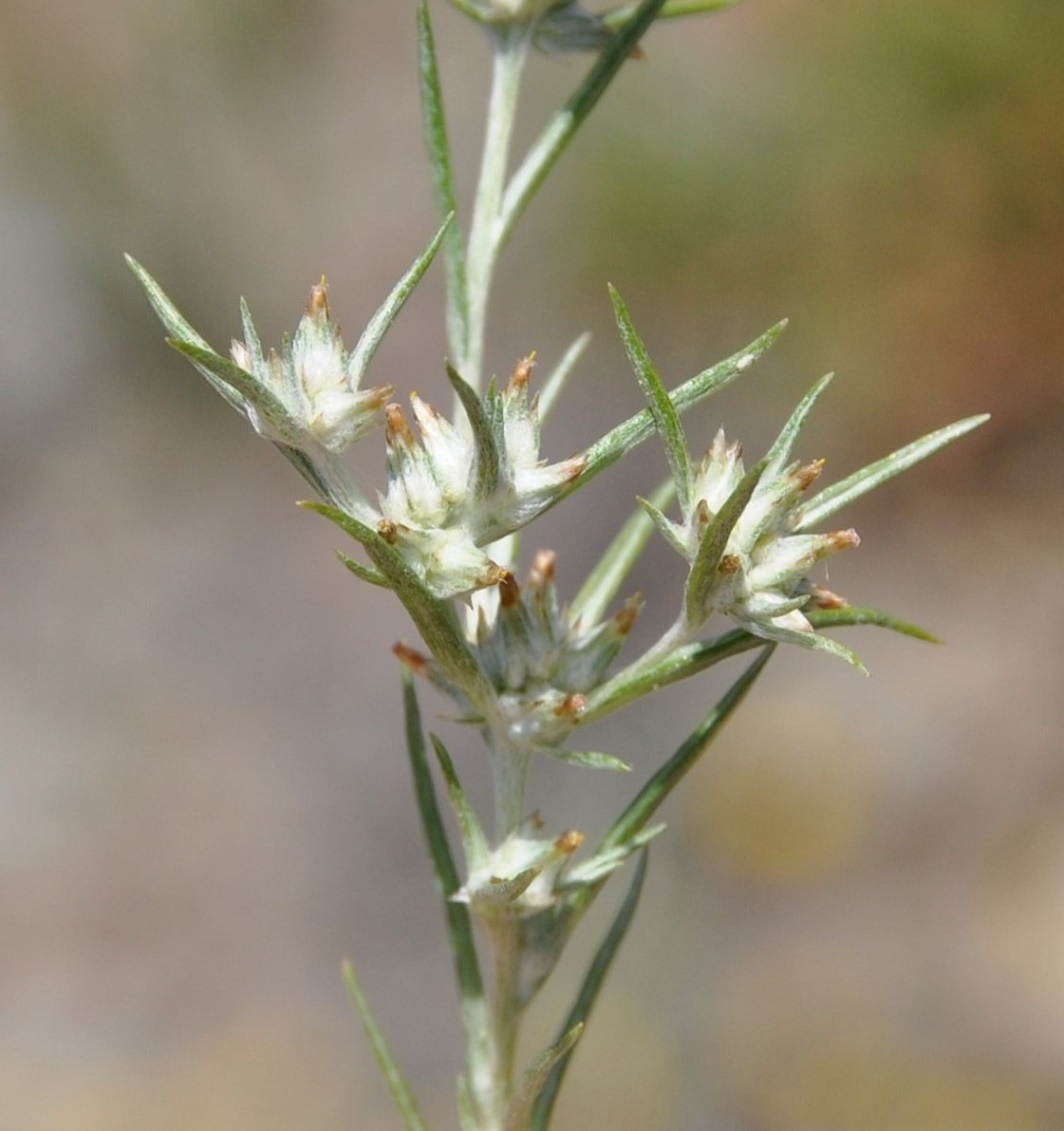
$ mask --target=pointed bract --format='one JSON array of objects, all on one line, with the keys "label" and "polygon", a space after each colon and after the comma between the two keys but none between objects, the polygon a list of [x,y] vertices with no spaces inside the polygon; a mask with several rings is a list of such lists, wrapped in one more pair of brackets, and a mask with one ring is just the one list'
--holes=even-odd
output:
[{"label": "pointed bract", "polygon": [[580,455],[551,465],[539,459],[539,417],[535,399],[529,397],[528,382],[535,355],[519,362],[509,383],[501,392],[490,387],[483,399],[451,369],[450,376],[465,409],[453,423],[414,393],[411,400],[417,435],[398,404],[385,409],[388,487],[378,498],[383,522],[379,532],[391,542],[437,597],[456,596],[499,583],[506,571],[481,548],[524,526],[557,500],[585,465]]},{"label": "pointed bract", "polygon": [[[285,343],[280,356],[273,349],[264,357],[247,308],[242,306],[246,341],[234,341],[231,348],[232,361],[269,391],[285,406],[298,441],[311,441],[337,455],[382,422],[384,405],[391,393],[389,386],[360,390],[353,354],[346,351],[338,328],[330,317],[325,280],[312,288],[305,313],[291,341]],[[257,415],[250,415],[257,432],[269,434]]]}]

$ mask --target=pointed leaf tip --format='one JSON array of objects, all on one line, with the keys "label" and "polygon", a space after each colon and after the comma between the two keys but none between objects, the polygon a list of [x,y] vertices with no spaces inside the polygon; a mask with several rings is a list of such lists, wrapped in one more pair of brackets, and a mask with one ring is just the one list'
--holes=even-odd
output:
[{"label": "pointed leaf tip", "polygon": [[617,289],[610,283],[609,291],[617,323],[629,360],[646,398],[656,427],[665,445],[668,463],[682,508],[686,511],[689,504],[691,485],[691,459],[686,439],[677,408],[657,372],[641,339],[636,331],[627,308]]},{"label": "pointed leaf tip", "polygon": [[361,987],[353,964],[348,960],[344,960],[342,967],[343,978],[350,998],[358,1013],[372,1050],[374,1057],[387,1085],[407,1131],[427,1131],[416,1100],[383,1035]]}]

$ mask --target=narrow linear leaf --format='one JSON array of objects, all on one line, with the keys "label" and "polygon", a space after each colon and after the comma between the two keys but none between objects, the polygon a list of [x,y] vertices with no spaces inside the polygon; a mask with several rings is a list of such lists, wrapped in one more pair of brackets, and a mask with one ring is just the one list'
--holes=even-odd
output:
[{"label": "narrow linear leaf", "polygon": [[584,1023],[580,1022],[567,1031],[562,1037],[539,1056],[525,1074],[519,1094],[515,1098],[508,1111],[504,1131],[527,1131],[533,1104],[542,1092],[551,1071],[561,1059],[570,1053],[583,1033]]},{"label": "narrow linear leaf", "polygon": [[127,265],[140,284],[160,320],[173,338],[194,344],[204,349],[209,349],[208,343],[194,329],[177,309],[158,283],[142,265],[127,253],[124,257]]},{"label": "narrow linear leaf", "polygon": [[[209,348],[175,338],[168,338],[167,343],[194,363],[201,372],[206,371],[232,391],[251,404],[276,433],[283,437],[295,439],[299,431],[285,405],[272,391],[236,363],[219,355]],[[243,409],[242,402],[236,405]]]},{"label": "narrow linear leaf", "polygon": [[[127,254],[124,259],[144,291],[157,316],[173,339],[191,344],[206,350],[210,349],[208,344],[185,319],[154,278],[132,257]],[[200,372],[220,395],[235,409],[245,412],[243,398],[230,386],[216,377],[213,372],[196,365]]]},{"label": "narrow linear leaf", "polygon": [[869,674],[865,666],[856,653],[832,638],[817,633],[773,627],[773,639],[781,642],[794,644],[809,650],[818,651],[835,656],[845,661],[866,677]]},{"label": "narrow linear leaf", "polygon": [[[571,615],[589,626],[597,623],[605,614],[607,608],[616,596],[652,535],[655,523],[650,514],[640,505],[622,527],[587,578],[570,607]],[[670,480],[659,486],[647,502],[659,512],[672,500],[675,493],[675,484]]]},{"label": "narrow linear leaf", "polygon": [[667,458],[682,509],[686,513],[689,508],[691,484],[690,455],[678,412],[651,361],[643,343],[635,329],[627,309],[618,291],[611,284],[609,291],[618,327],[630,362],[647,399],[654,422],[664,442]]},{"label": "narrow linear leaf", "polygon": [[683,558],[687,557],[689,549],[676,526],[662,511],[650,501],[641,497],[637,497],[637,502],[644,513],[668,544]]},{"label": "narrow linear leaf", "polygon": [[330,520],[362,545],[373,563],[396,593],[414,622],[422,638],[450,681],[461,687],[475,709],[483,711],[492,700],[493,692],[466,641],[452,605],[434,597],[427,591],[396,549],[383,540],[375,530],[338,508],[327,504],[304,501],[299,505]]},{"label": "narrow linear leaf", "polygon": [[361,580],[380,588],[391,589],[390,585],[386,578],[378,571],[364,565],[337,550],[337,557],[349,571]]},{"label": "narrow linear leaf", "polygon": [[684,646],[671,652],[658,663],[637,673],[631,679],[622,673],[588,697],[587,705],[580,718],[582,725],[600,719],[658,689],[694,676],[728,659],[765,645],[765,640],[742,629],[736,629],[714,639]]},{"label": "narrow linear leaf", "polygon": [[[276,395],[235,364],[212,351],[207,343],[187,322],[148,272],[130,256],[125,256],[128,264],[172,338],[169,343],[185,355],[223,398],[243,415],[248,415],[248,401],[282,437],[291,432],[287,412]],[[319,494],[333,506],[370,509],[350,474],[334,455],[322,449],[311,455],[290,443],[275,438],[272,442],[284,456]],[[246,345],[253,357],[261,357],[261,346],[245,303],[241,301],[241,308]]]},{"label": "narrow linear leaf", "polygon": [[451,899],[461,886],[460,879],[451,851],[427,760],[419,708],[412,677],[404,668],[401,672],[407,748],[423,830],[439,883],[460,995],[464,1002],[483,998],[484,992],[470,914],[466,906]]},{"label": "narrow linear leaf", "polygon": [[277,449],[327,503],[347,513],[369,515],[374,513],[346,467],[333,453],[321,449],[312,456],[303,450],[278,441],[272,441]]},{"label": "narrow linear leaf", "polygon": [[632,17],[605,48],[577,90],[540,135],[513,176],[505,192],[500,212],[498,228],[498,246],[502,246],[510,236],[517,221],[583,122],[588,116],[621,67],[631,56],[638,43],[663,6],[664,0],[643,0]]},{"label": "narrow linear leaf", "polygon": [[359,983],[354,967],[350,961],[344,961],[343,966],[343,976],[348,993],[360,1017],[376,1061],[405,1125],[408,1131],[428,1131],[424,1121],[412,1092],[391,1052],[375,1019]]},{"label": "narrow linear leaf", "polygon": [[544,747],[544,752],[566,763],[591,768],[600,768],[623,772],[630,772],[632,767],[615,756],[600,752],[577,752],[561,749]]},{"label": "narrow linear leaf", "polygon": [[772,655],[775,645],[766,644],[762,653],[733,684],[690,736],[647,782],[630,804],[610,828],[598,850],[601,851],[624,844],[642,829],[678,783],[705,752],[751,688]]},{"label": "narrow linear leaf", "polygon": [[623,845],[600,852],[576,866],[567,870],[561,881],[561,890],[570,891],[589,886],[601,887],[604,881],[629,859],[667,829],[666,823],[659,823],[645,828]]},{"label": "narrow linear leaf", "polygon": [[766,472],[773,476],[781,471],[790,460],[794,445],[807,418],[819,397],[833,378],[833,374],[827,374],[817,382],[799,404],[768,452],[766,458],[767,463]]},{"label": "narrow linear leaf", "polygon": [[539,419],[541,424],[547,419],[567,379],[583,356],[591,340],[590,333],[585,332],[573,342],[553,370],[539,393],[538,404]]},{"label": "narrow linear leaf", "polygon": [[929,643],[938,644],[944,643],[938,636],[923,628],[881,611],[865,607],[853,607],[848,606],[838,609],[808,611],[805,616],[816,629],[826,629],[867,625],[885,628],[900,634]]},{"label": "narrow linear leaf", "polygon": [[355,386],[360,383],[366,372],[371,360],[387,331],[431,263],[453,219],[453,214],[448,214],[426,248],[401,278],[368,323],[353,351],[349,364],[349,371]]},{"label": "narrow linear leaf", "polygon": [[[654,419],[649,409],[644,409],[613,429],[583,452],[584,465],[579,475],[558,491],[540,513],[544,513],[584,486],[628,452],[646,440],[655,430]],[[772,345],[786,326],[786,322],[780,322],[743,350],[705,370],[681,385],[670,394],[670,399],[681,413],[728,384],[743,373]]]},{"label": "narrow linear leaf", "polygon": [[[631,679],[625,679],[623,673],[590,695],[580,718],[582,725],[598,720],[660,688],[695,676],[724,661],[765,645],[764,639],[742,629],[734,629],[718,637],[676,649],[654,666],[638,673]],[[805,615],[816,630],[866,626],[880,627],[929,643],[942,643],[939,637],[927,630],[884,612],[866,607],[846,606],[838,609],[824,610],[806,610]]]},{"label": "narrow linear leaf", "polygon": [[241,318],[244,335],[244,344],[253,363],[252,368],[256,369],[264,360],[261,343],[252,319],[248,305],[245,299],[241,297],[240,304]]},{"label": "narrow linear leaf", "polygon": [[803,510],[801,521],[795,530],[800,532],[817,525],[824,519],[865,494],[983,424],[990,418],[987,413],[958,421],[921,438],[818,493]]},{"label": "narrow linear leaf", "polygon": [[786,328],[788,323],[785,319],[771,327],[743,350],[705,369],[675,389],[670,395],[678,411],[682,413],[708,396],[720,390],[747,371],[762,356],[769,350]]},{"label": "narrow linear leaf", "polygon": [[476,455],[474,471],[475,483],[470,485],[478,500],[486,499],[496,492],[500,478],[501,462],[492,422],[479,395],[460,375],[449,362],[446,367],[448,377],[464,409],[472,430],[476,449]]},{"label": "narrow linear leaf", "polygon": [[[642,889],[648,864],[648,849],[642,849],[629,890],[604,940],[591,963],[573,1005],[560,1030],[563,1035],[571,1033],[578,1026],[585,1025],[611,966],[634,916]],[[571,1047],[555,1063],[534,1105],[529,1123],[530,1131],[547,1131],[558,1094],[571,1057]]]},{"label": "narrow linear leaf", "polygon": [[[419,74],[423,131],[440,217],[456,216],[457,208],[446,123],[432,23],[427,0],[419,0],[417,14]],[[449,226],[444,237],[443,249],[446,277],[448,338],[453,356],[464,357],[467,351],[468,335],[468,304],[463,243],[460,227],[455,219]]]},{"label": "narrow linear leaf", "polygon": [[706,609],[713,590],[718,580],[718,570],[732,532],[755,491],[768,463],[767,456],[748,470],[710,523],[701,540],[686,584],[685,601],[685,614],[690,625],[701,624],[706,618]]},{"label": "narrow linear leaf", "polygon": [[[660,11],[659,20],[719,11],[734,6],[740,0],[667,0]],[[602,18],[607,25],[615,29],[622,27],[633,17],[637,10],[636,5],[628,5],[602,14]]]},{"label": "narrow linear leaf", "polygon": [[449,754],[441,740],[434,734],[430,733],[430,738],[446,784],[452,807],[456,817],[469,868],[475,870],[488,859],[490,852],[489,844],[478,819],[464,792]]},{"label": "narrow linear leaf", "polygon": [[[740,351],[689,379],[671,393],[670,398],[678,412],[682,413],[708,396],[720,390],[740,376],[761,356],[769,349],[785,328],[786,322],[781,322]],[[649,409],[644,409],[610,431],[585,451],[586,464],[581,474],[558,499],[563,497],[582,486],[648,438],[655,430],[654,419]]]}]

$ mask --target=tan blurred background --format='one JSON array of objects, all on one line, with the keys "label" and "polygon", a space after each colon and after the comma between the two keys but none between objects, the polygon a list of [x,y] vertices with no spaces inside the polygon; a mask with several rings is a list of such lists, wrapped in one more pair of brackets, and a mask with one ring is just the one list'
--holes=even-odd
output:
[{"label": "tan blurred background", "polygon": [[[1064,1126],[1064,706],[1059,635],[1064,629],[1064,410],[1064,8],[1054,0],[974,4],[953,0],[752,0],[723,16],[659,27],[566,159],[504,259],[489,354],[497,372],[534,347],[547,364],[586,326],[596,343],[545,438],[546,455],[564,457],[639,404],[609,317],[605,281],[617,283],[670,383],[741,346],[785,314],[792,326],[770,357],[696,419],[707,440],[721,420],[756,452],[820,372],[840,373],[801,447],[834,477],[952,419],[989,409],[992,424],[849,513],[865,544],[831,566],[831,587],[929,626],[949,642],[936,649],[865,630],[847,635],[873,672],[867,681],[825,656],[781,655],[738,720],[671,810],[641,911],[557,1115],[560,1131],[1049,1131]],[[351,339],[435,224],[418,129],[412,3],[0,0],[0,1127],[5,1131],[336,1131],[397,1126],[338,979],[341,956],[355,957],[386,1029],[439,1127],[453,1127],[451,1090],[461,1056],[442,930],[397,738],[393,639],[411,634],[382,594],[357,586],[330,556],[340,536],[290,503],[305,492],[290,470],[168,350],[120,255],[136,253],[216,347],[236,333],[238,296],[247,295],[266,341],[295,326],[307,288],[324,272]],[[663,463],[652,447],[546,520],[536,542],[556,547],[567,592]],[[686,685],[601,729],[594,744],[632,761],[641,780],[685,734],[728,675]],[[437,3],[444,80],[464,192],[475,164],[487,58],[478,34]],[[375,379],[442,398],[440,280],[435,271],[408,307],[375,364]],[[552,765],[537,767],[533,793],[552,826],[600,830],[637,783]],[[522,138],[581,74],[582,60],[535,60]],[[668,618],[676,564],[657,546],[632,582],[649,596],[645,634]],[[534,1027],[545,1034],[564,1008],[576,967],[548,991]],[[448,730],[465,775],[483,795],[481,755]],[[379,483],[379,452],[357,454]],[[576,943],[586,956],[601,918]]]}]

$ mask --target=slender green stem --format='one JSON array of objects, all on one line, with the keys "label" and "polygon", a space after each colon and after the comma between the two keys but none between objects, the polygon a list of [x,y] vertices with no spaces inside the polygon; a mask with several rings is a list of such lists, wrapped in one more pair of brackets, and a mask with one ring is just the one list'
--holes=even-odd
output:
[{"label": "slender green stem", "polygon": [[[691,626],[682,613],[677,619],[648,650],[595,690],[589,702],[589,706],[593,705],[594,718],[599,718],[623,705],[635,696],[629,693],[630,688],[641,687],[646,675],[663,663],[667,658],[685,647],[699,629]],[[587,722],[592,717],[589,712]]]},{"label": "slender green stem", "polygon": [[495,1052],[495,1080],[493,1113],[500,1127],[504,1125],[514,1086],[517,1045],[522,1012],[517,985],[520,972],[520,940],[516,918],[504,912],[490,930],[495,966],[493,1005],[493,1032]]},{"label": "slender green stem", "polygon": [[531,42],[531,29],[523,25],[510,25],[493,29],[493,72],[481,166],[478,180],[466,260],[467,293],[469,322],[465,353],[458,368],[467,383],[477,390],[482,382],[488,300],[501,243],[499,217],[507,176],[510,150],[521,79]]},{"label": "slender green stem", "polygon": [[525,819],[525,799],[527,775],[530,754],[528,750],[509,742],[505,737],[500,741],[497,729],[492,738],[495,797],[495,832],[499,841],[518,831]]},{"label": "slender green stem", "polygon": [[509,237],[521,215],[588,115],[592,110],[661,10],[664,0],[643,0],[630,19],[600,56],[577,91],[557,113],[534,144],[508,186],[499,219],[499,243],[503,243]]}]

